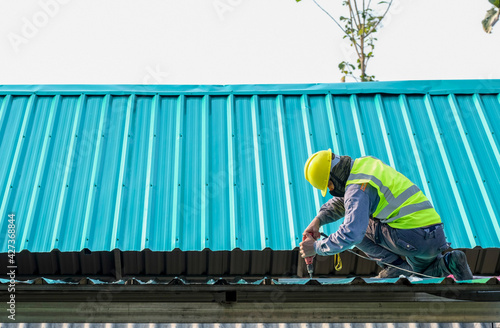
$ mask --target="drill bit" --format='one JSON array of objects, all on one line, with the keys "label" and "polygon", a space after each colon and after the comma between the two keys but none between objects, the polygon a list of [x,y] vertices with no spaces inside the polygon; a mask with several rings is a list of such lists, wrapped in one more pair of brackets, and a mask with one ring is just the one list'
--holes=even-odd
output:
[{"label": "drill bit", "polygon": [[312,264],[307,264],[307,270],[309,274],[311,280],[313,277],[313,264],[311,263]]},{"label": "drill bit", "polygon": [[[314,271],[313,262],[314,256],[312,256],[304,258],[307,268],[307,270],[311,279],[313,278],[313,269]],[[308,238],[306,237],[308,236],[304,235],[302,240],[304,241]]]}]

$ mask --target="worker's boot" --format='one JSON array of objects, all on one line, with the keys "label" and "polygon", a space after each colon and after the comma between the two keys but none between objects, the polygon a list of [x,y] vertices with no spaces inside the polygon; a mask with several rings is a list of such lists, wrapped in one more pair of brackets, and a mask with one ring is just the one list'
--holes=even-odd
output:
[{"label": "worker's boot", "polygon": [[409,277],[411,274],[411,272],[405,271],[400,269],[411,270],[412,270],[411,266],[405,261],[404,260],[401,264],[397,265],[397,268],[392,266],[387,266],[374,278],[394,278],[398,277],[402,275]]},{"label": "worker's boot", "polygon": [[434,277],[445,277],[452,274],[456,280],[470,280],[474,278],[467,262],[466,255],[462,251],[454,250],[435,260],[423,273],[423,274]]},{"label": "worker's boot", "polygon": [[447,271],[454,276],[457,281],[468,280],[474,279],[472,273],[468,264],[466,256],[464,252],[458,250],[454,250],[444,255],[444,263],[445,261]]}]

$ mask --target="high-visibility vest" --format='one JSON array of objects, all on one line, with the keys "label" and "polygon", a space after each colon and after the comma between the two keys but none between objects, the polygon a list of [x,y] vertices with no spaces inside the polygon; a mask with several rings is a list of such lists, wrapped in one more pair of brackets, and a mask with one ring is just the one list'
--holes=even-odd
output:
[{"label": "high-visibility vest", "polygon": [[441,223],[441,219],[429,200],[418,187],[405,176],[376,158],[367,156],[356,159],[353,165],[346,185],[368,183],[377,190],[380,200],[373,216],[374,217],[394,228],[401,229],[410,229],[422,227],[434,224]]}]

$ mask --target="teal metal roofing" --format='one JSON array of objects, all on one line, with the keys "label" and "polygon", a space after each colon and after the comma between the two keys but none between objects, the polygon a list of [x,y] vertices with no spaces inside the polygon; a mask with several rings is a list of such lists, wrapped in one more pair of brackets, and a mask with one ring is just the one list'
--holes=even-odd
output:
[{"label": "teal metal roofing", "polygon": [[[500,285],[500,277],[486,277],[476,278],[472,280],[456,281],[451,278],[408,278],[404,277],[398,278],[362,278],[358,277],[342,278],[319,278],[315,279],[303,278],[292,278],[272,279],[264,278],[250,281],[240,278],[234,281],[229,281],[223,278],[215,279],[209,279],[205,282],[191,282],[187,280],[179,278],[164,280],[151,279],[147,280],[144,279],[130,278],[126,280],[112,281],[111,282],[87,277],[79,279],[52,279],[41,277],[40,278],[25,280],[14,280],[15,284],[47,284],[51,285],[62,284],[75,285],[79,284],[102,285],[130,285],[134,284],[139,285],[239,285],[262,285],[266,284],[281,285],[337,285],[384,284],[415,285],[438,284],[462,284],[477,284]],[[12,284],[13,280],[0,278],[0,284]]]},{"label": "teal metal roofing", "polygon": [[[95,251],[114,249],[168,251],[178,248],[182,250],[229,250],[292,249],[299,245],[302,231],[326,200],[304,180],[303,166],[309,154],[327,148],[354,158],[366,155],[376,156],[405,174],[417,184],[431,200],[442,217],[447,235],[453,247],[500,247],[500,195],[497,191],[500,178],[500,80],[471,80],[467,81],[421,81],[296,85],[254,85],[214,86],[84,85],[0,86],[0,239],[3,249],[7,249],[8,213],[16,213],[16,251],[46,252],[51,250],[76,251],[86,248]],[[338,224],[328,225],[326,232],[334,232]]]}]

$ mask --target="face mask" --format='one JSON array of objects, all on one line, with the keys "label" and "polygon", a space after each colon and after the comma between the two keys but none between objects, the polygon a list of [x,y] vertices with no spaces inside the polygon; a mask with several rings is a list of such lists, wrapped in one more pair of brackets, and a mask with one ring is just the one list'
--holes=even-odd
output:
[{"label": "face mask", "polygon": [[[345,192],[345,188],[340,188],[341,183],[335,183],[335,182],[331,180],[335,188],[334,189],[333,191],[329,191],[330,194],[335,197],[344,197]],[[336,180],[339,180],[334,177],[332,177]]]},{"label": "face mask", "polygon": [[344,194],[344,192],[340,192],[336,189],[332,190],[334,191],[329,191],[330,194],[334,197],[344,197],[345,192]]},{"label": "face mask", "polygon": [[343,156],[338,158],[338,160],[336,155],[336,158],[332,162],[332,164],[337,163],[332,168],[330,174],[330,180],[334,186],[334,190],[330,194],[335,197],[344,197],[346,184],[348,177],[350,173],[351,165],[351,158],[347,156]]}]

